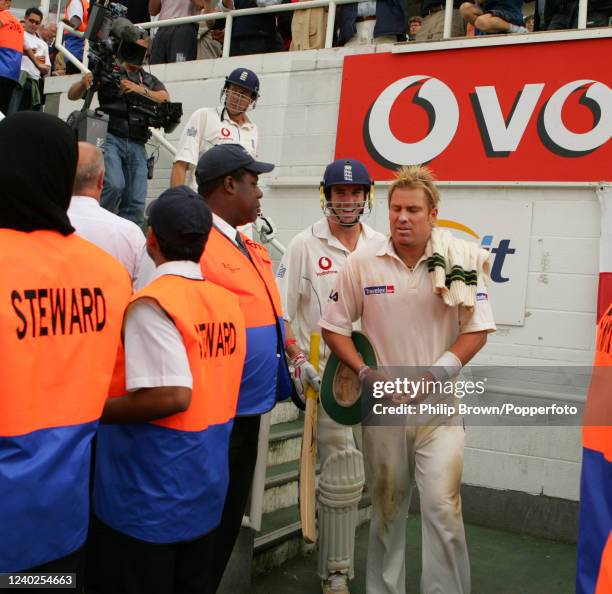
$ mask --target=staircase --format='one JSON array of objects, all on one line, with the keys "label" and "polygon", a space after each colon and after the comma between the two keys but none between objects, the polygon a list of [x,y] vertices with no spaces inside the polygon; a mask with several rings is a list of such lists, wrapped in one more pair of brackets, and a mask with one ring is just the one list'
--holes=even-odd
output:
[{"label": "staircase", "polygon": [[[265,572],[300,554],[306,554],[314,549],[314,545],[308,545],[302,540],[298,500],[298,485],[303,415],[290,401],[276,406],[273,413],[271,426],[261,532],[255,534],[253,572],[254,576]],[[368,520],[370,512],[369,498],[365,495],[361,500],[359,517],[360,523]]]}]

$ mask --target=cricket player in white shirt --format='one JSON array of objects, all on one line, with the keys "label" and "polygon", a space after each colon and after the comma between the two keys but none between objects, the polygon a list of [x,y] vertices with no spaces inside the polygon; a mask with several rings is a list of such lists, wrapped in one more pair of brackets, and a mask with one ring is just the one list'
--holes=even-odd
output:
[{"label": "cricket player in white shirt", "polygon": [[[325,341],[337,357],[368,383],[384,377],[386,372],[370,369],[363,361],[351,339],[353,324],[358,320],[377,354],[379,367],[407,366],[428,368],[423,377],[428,381],[452,381],[486,342],[488,333],[496,329],[484,281],[485,266],[476,272],[473,302],[443,297],[445,291],[434,291],[435,268],[442,255],[434,253],[432,236],[441,237],[435,226],[440,196],[430,170],[421,166],[402,167],[389,190],[388,200],[391,237],[380,246],[369,246],[350,256],[338,277],[333,298],[328,300],[320,323]],[[370,526],[366,578],[366,594],[405,594],[406,519],[409,505],[411,481],[415,479],[419,490],[422,533],[422,562],[421,593],[426,594],[470,594],[470,569],[462,516],[460,491],[465,437],[461,418],[456,415],[449,419],[429,418],[427,423],[394,426],[390,423],[379,425],[363,423],[363,448],[369,492],[372,497],[373,514]],[[454,253],[466,253],[468,242],[454,238]],[[447,283],[453,272],[445,267]]]},{"label": "cricket player in white shirt", "polygon": [[[324,306],[350,253],[365,246],[383,243],[386,238],[359,220],[369,213],[373,204],[373,183],[364,165],[355,159],[339,159],[327,166],[320,186],[321,206],[325,216],[292,239],[277,271],[277,282],[281,296],[286,323],[290,323],[298,343],[289,338],[286,347],[296,379],[296,389],[303,399],[307,382],[318,390],[321,380],[303,354],[309,352],[310,333],[321,331],[318,324]],[[354,574],[353,559],[358,500],[363,486],[363,456],[356,447],[352,429],[334,422],[319,405],[317,436],[322,478],[329,474],[336,475],[336,481],[344,479],[345,501],[338,501],[336,506],[329,505],[323,485],[327,482],[322,479],[319,485],[319,557],[318,572],[323,581],[322,588],[325,593],[348,594],[348,581]],[[361,468],[361,480],[352,480],[341,472],[349,464]],[[321,340],[320,361],[321,374],[329,354],[329,348]],[[348,506],[353,506],[353,513],[345,513]],[[339,535],[350,535],[347,540]]]},{"label": "cricket player in white shirt", "polygon": [[197,192],[197,183],[195,179],[195,168],[202,154],[213,146],[222,143],[241,144],[253,157],[257,157],[258,133],[257,127],[245,113],[250,109],[254,109],[259,95],[260,83],[256,74],[247,68],[237,68],[226,77],[221,96],[221,105],[214,108],[202,108],[195,111],[187,122],[180,139],[171,174],[170,187],[186,184]]}]

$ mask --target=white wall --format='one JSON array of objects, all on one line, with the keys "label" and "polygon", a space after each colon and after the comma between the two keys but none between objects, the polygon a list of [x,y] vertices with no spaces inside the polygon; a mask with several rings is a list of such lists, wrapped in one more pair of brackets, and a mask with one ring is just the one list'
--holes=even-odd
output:
[{"label": "white wall", "polygon": [[[333,157],[343,55],[350,52],[344,48],[175,64],[155,67],[151,71],[165,82],[173,100],[183,102],[184,120],[198,107],[217,105],[224,76],[237,66],[252,68],[261,78],[261,99],[251,116],[260,128],[260,158],[278,164],[275,170],[264,183],[266,190],[262,208],[277,222],[280,242],[287,244],[294,234],[320,217],[317,186],[325,166]],[[461,199],[531,201],[533,208],[525,322],[523,326],[501,327],[490,338],[478,361],[488,364],[561,364],[590,365],[593,354],[600,226],[599,206],[593,188],[495,188],[445,186],[442,191],[443,202]],[[504,429],[468,428],[464,481],[469,484],[549,495],[574,500],[578,498],[580,450],[580,431],[575,428],[514,428]],[[166,188],[171,160],[162,148],[154,179],[149,186],[149,199]],[[375,211],[369,221],[377,230],[388,231],[384,188],[378,190]],[[50,80],[46,87],[49,93],[65,91],[76,76]],[[81,105],[67,101],[64,94],[60,104],[60,115],[64,116]],[[389,50],[387,45],[375,48],[359,48],[361,52]],[[182,129],[182,124],[168,139],[175,144]]]}]

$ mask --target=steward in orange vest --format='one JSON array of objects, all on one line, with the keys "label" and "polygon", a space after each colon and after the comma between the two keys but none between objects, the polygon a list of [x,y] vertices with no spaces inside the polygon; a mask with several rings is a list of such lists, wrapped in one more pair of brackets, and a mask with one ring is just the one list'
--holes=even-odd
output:
[{"label": "steward in orange vest", "polygon": [[577,556],[576,594],[612,594],[612,302],[599,321],[594,366],[583,421],[583,453],[580,500],[580,517]]},{"label": "steward in orange vest", "polygon": [[290,396],[293,387],[284,356],[284,330],[280,297],[271,269],[271,261],[265,248],[236,231],[236,227],[254,221],[258,215],[262,193],[257,184],[258,174],[271,171],[274,165],[257,161],[240,145],[227,143],[214,146],[202,154],[196,170],[199,191],[213,212],[213,229],[201,261],[202,275],[238,296],[246,323],[247,349],[236,418],[230,442],[230,482],[221,524],[215,532],[215,555],[213,571],[213,592],[218,586],[237,537],[246,505],[256,463],[260,415],[272,409],[276,402]]},{"label": "steward in orange vest", "polygon": [[22,59],[24,38],[24,31],[19,21],[10,11],[7,4],[5,9],[0,9],[0,112],[6,115],[14,87],[19,79]]},{"label": "steward in orange vest", "polygon": [[[63,17],[63,21],[71,26],[79,32],[84,32],[87,28],[89,8],[89,2],[86,0],[69,0],[66,5]],[[64,45],[78,60],[83,61],[84,43],[84,38],[66,32],[64,40]],[[79,69],[66,59],[66,74],[72,74],[79,73]]]},{"label": "steward in orange vest", "polygon": [[[0,376],[2,380],[0,411],[0,572],[77,572],[77,588],[60,591],[84,592],[80,571],[82,551],[87,535],[89,519],[91,443],[107,396],[119,344],[123,313],[131,295],[131,283],[125,268],[110,255],[75,234],[66,215],[77,164],[77,142],[73,131],[60,119],[44,113],[20,112],[0,122],[0,145],[12,147],[0,158],[0,270]],[[38,163],[36,176],[31,174],[31,163]]]},{"label": "steward in orange vest", "polygon": [[147,250],[157,267],[153,281],[135,294],[125,316],[124,329],[126,395],[110,398],[106,403],[97,442],[94,488],[94,513],[99,521],[92,539],[98,574],[95,579],[102,594],[178,594],[207,591],[212,555],[209,534],[220,522],[229,479],[228,458],[229,441],[235,415],[246,348],[245,321],[236,296],[202,277],[199,262],[212,225],[212,214],[202,199],[185,185],[167,190],[150,205]]}]

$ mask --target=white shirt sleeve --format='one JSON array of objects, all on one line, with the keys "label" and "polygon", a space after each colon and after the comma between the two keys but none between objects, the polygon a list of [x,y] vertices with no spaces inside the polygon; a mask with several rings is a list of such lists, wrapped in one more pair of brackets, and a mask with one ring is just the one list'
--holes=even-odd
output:
[{"label": "white shirt sleeve", "polygon": [[136,227],[129,230],[128,240],[129,246],[129,252],[126,256],[128,260],[129,264],[127,267],[134,286],[138,279],[141,267],[141,263],[146,250],[146,239],[140,228]]},{"label": "white shirt sleeve", "polygon": [[36,44],[32,39],[29,34],[24,34],[23,38],[24,44],[24,50],[34,50],[38,49]]},{"label": "white shirt sleeve", "polygon": [[208,116],[208,112],[198,110],[193,113],[184,129],[179,141],[175,157],[173,162],[181,161],[185,162],[193,166],[197,165],[200,154],[200,147],[203,135],[204,135]]},{"label": "white shirt sleeve", "polygon": [[79,18],[83,23],[83,8],[82,4],[80,0],[72,0],[68,7],[68,20],[75,16]]},{"label": "white shirt sleeve", "polygon": [[336,284],[329,296],[319,323],[320,327],[345,336],[351,336],[354,322],[361,318],[363,307],[362,289],[359,284],[351,265],[350,255],[346,264],[339,274]]},{"label": "white shirt sleeve", "polygon": [[192,377],[185,347],[179,331],[167,315],[154,301],[147,299],[140,299],[129,306],[126,315],[124,338],[126,369],[126,387],[128,391],[144,388],[174,386],[192,388]]},{"label": "white shirt sleeve", "polygon": [[289,244],[286,252],[283,256],[276,273],[276,281],[281,299],[284,319],[289,322],[295,320],[297,313],[301,288],[302,262],[301,245],[297,245],[294,241]]},{"label": "white shirt sleeve", "polygon": [[477,291],[476,304],[472,312],[462,307],[459,315],[460,319],[460,333],[465,333],[476,332],[486,330],[490,332],[496,331],[496,327],[487,289],[481,276],[479,274],[477,284]]}]

